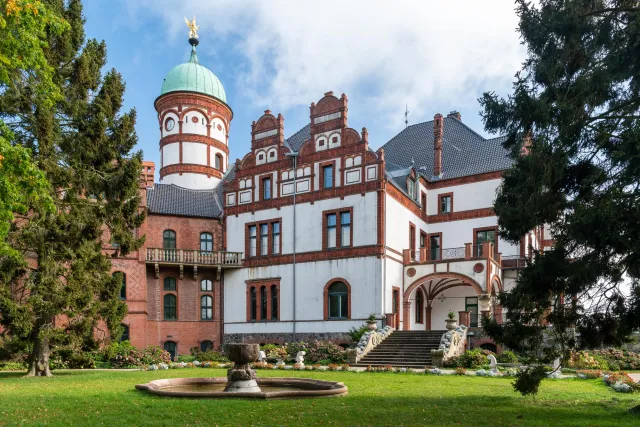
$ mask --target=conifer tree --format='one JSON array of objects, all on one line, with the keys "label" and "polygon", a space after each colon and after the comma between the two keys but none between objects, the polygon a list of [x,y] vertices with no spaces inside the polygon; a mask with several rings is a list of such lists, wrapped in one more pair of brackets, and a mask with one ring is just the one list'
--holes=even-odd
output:
[{"label": "conifer tree", "polygon": [[[572,349],[621,344],[633,329],[640,326],[640,4],[635,0],[541,0],[535,4],[526,0],[517,0],[518,31],[529,55],[516,76],[513,93],[506,100],[488,92],[480,99],[486,130],[507,134],[506,148],[510,149],[516,166],[506,173],[495,203],[502,238],[517,243],[525,233],[543,226],[550,231],[555,242],[553,250],[535,251],[533,261],[521,273],[513,290],[502,295],[499,300],[507,312],[504,326],[490,321],[483,322],[487,332],[499,343],[530,357],[531,362],[548,362],[557,356],[566,359]],[[545,371],[539,368],[533,368],[521,374],[514,386],[523,393],[535,393]]]},{"label": "conifer tree", "polygon": [[85,41],[82,5],[79,0],[44,0],[36,1],[8,0],[5,4],[5,22],[12,23],[10,11],[25,14],[33,7],[46,14],[43,31],[28,27],[22,31],[2,30],[12,34],[16,41],[14,48],[19,51],[24,45],[21,41],[36,38],[46,63],[38,63],[29,58],[39,58],[37,51],[32,57],[21,55],[21,66],[5,69],[8,78],[0,82],[0,117],[12,129],[14,145],[29,150],[31,157],[45,178],[53,209],[42,209],[34,202],[26,215],[16,211],[6,238],[8,244],[23,257],[0,256],[0,322],[14,339],[23,340],[31,349],[27,376],[50,376],[49,358],[53,344],[76,338],[89,342],[98,323],[103,320],[114,337],[121,333],[120,323],[126,312],[126,304],[119,300],[121,279],[110,274],[110,259],[103,251],[103,235],[107,232],[119,245],[119,254],[125,254],[140,247],[141,240],[132,233],[142,222],[138,184],[141,167],[141,152],[131,154],[137,140],[134,127],[136,118],[135,110],[121,114],[125,85],[120,74],[115,69],[102,74],[106,61],[106,44],[95,40]]}]

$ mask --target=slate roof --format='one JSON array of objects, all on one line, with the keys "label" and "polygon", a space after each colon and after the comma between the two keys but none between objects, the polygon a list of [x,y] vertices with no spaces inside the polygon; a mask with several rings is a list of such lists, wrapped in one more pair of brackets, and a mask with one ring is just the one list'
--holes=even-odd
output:
[{"label": "slate roof", "polygon": [[[204,190],[194,190],[188,189],[171,184],[163,184],[155,183],[153,187],[147,189],[147,203],[148,213],[155,214],[210,218],[218,218],[222,216],[222,209],[218,199],[217,193],[218,189]],[[219,188],[223,185],[219,184]]]},{"label": "slate roof", "polygon": [[310,139],[310,124],[308,124],[291,136],[285,140],[285,145],[289,147],[292,151],[297,152],[299,151],[301,147],[306,141]]},{"label": "slate roof", "polygon": [[444,125],[442,158],[443,162],[443,176],[439,178],[433,176],[434,145],[433,121],[412,125],[402,131],[383,146],[388,170],[410,167],[413,159],[416,170],[429,181],[473,175],[481,173],[509,169],[512,165],[512,160],[501,144],[507,137],[502,137],[486,139],[472,130],[462,122],[452,117],[444,117]]}]

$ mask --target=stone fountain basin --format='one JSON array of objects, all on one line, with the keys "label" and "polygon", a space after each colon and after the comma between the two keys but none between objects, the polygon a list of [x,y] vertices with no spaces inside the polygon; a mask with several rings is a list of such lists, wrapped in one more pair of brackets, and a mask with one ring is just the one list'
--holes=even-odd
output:
[{"label": "stone fountain basin", "polygon": [[257,378],[257,382],[262,392],[223,392],[227,382],[227,378],[219,377],[217,378],[180,378],[155,380],[148,383],[135,385],[136,389],[145,391],[149,393],[162,396],[196,398],[238,398],[261,399],[287,399],[333,397],[342,396],[348,394],[348,388],[341,382],[336,382],[298,378]]}]

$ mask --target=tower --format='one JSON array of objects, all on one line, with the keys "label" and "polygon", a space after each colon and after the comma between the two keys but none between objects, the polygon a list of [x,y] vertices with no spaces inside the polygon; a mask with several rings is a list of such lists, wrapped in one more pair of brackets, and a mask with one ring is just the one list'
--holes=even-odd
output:
[{"label": "tower", "polygon": [[211,189],[217,186],[227,169],[229,152],[228,145],[228,131],[234,113],[227,104],[225,90],[216,75],[198,62],[196,47],[199,43],[195,29],[191,30],[189,41],[191,48],[190,60],[173,68],[166,76],[163,82],[160,96],[156,99],[154,104],[157,112],[160,131],[160,183],[172,184],[191,189]]}]

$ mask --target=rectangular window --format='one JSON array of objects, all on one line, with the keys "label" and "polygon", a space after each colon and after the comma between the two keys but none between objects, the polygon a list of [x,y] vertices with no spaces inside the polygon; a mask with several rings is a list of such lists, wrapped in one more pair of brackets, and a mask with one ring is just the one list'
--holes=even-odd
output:
[{"label": "rectangular window", "polygon": [[263,200],[267,200],[271,199],[271,178],[265,178],[262,180],[263,186]]},{"label": "rectangular window", "polygon": [[261,248],[260,251],[260,255],[264,255],[263,256],[268,254],[268,225],[266,224],[261,224],[260,227],[260,244]]},{"label": "rectangular window", "polygon": [[422,231],[420,233],[420,248],[425,248],[426,246],[427,235]]},{"label": "rectangular window", "polygon": [[421,195],[421,206],[422,210],[426,215],[427,211],[427,202],[426,193],[422,192]]},{"label": "rectangular window", "polygon": [[272,254],[280,254],[280,223],[276,222],[272,223]]},{"label": "rectangular window", "polygon": [[327,189],[328,188],[333,188],[333,166],[329,165],[328,166],[324,166],[322,169],[323,175],[323,188]]},{"label": "rectangular window", "polygon": [[416,241],[415,236],[416,238],[416,230],[414,225],[410,223],[409,238],[410,240],[409,245],[411,252],[411,257],[414,258],[416,257],[416,249],[415,245]]},{"label": "rectangular window", "polygon": [[441,245],[440,236],[438,235],[433,235],[431,236],[430,237],[430,259],[433,260],[439,260],[441,257]]},{"label": "rectangular window", "polygon": [[336,248],[336,214],[328,214],[327,217],[327,248]]},{"label": "rectangular window", "polygon": [[465,302],[465,311],[468,311],[470,314],[470,327],[477,327],[479,322],[478,321],[478,297],[466,297]]},{"label": "rectangular window", "polygon": [[351,216],[350,212],[344,212],[340,214],[341,220],[341,246],[346,247],[351,246],[351,222],[350,220]]},{"label": "rectangular window", "polygon": [[479,231],[476,232],[476,237],[475,242],[476,240],[475,256],[482,256],[483,254],[482,247],[483,243],[489,242],[493,243],[495,248],[496,242],[496,233],[494,229],[489,230]]},{"label": "rectangular window", "polygon": [[408,179],[407,182],[407,191],[410,197],[413,199],[415,198],[415,183],[412,179]]},{"label": "rectangular window", "polygon": [[256,243],[257,245],[256,238],[256,226],[250,226],[249,229],[249,256],[256,256]]},{"label": "rectangular window", "polygon": [[439,213],[451,213],[453,209],[452,202],[452,196],[451,194],[448,194],[444,195],[439,195]]}]

